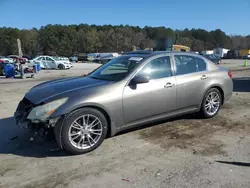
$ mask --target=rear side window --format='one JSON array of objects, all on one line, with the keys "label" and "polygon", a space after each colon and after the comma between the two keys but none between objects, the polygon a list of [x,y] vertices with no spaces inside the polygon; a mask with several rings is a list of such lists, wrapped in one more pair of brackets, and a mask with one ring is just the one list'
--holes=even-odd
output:
[{"label": "rear side window", "polygon": [[193,73],[198,71],[198,69],[195,57],[194,56],[184,55],[176,55],[174,56],[176,67],[176,75],[181,75]]},{"label": "rear side window", "polygon": [[193,73],[201,71],[205,71],[207,69],[206,62],[201,58],[188,55],[176,55],[174,56],[176,67],[176,75],[181,75]]},{"label": "rear side window", "polygon": [[197,67],[198,65],[198,71],[205,71],[206,69],[206,63],[203,59],[196,57]]}]

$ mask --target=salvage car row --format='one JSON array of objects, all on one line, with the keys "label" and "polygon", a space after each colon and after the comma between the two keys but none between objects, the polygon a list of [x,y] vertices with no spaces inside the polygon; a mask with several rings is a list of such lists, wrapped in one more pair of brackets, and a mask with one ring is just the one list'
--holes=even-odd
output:
[{"label": "salvage car row", "polygon": [[38,56],[33,59],[29,60],[26,58],[22,58],[18,56],[14,55],[9,55],[11,56],[3,57],[5,56],[0,56],[0,63],[12,63],[10,64],[17,63],[26,64],[29,66],[27,67],[32,67],[36,64],[39,64],[42,69],[68,69],[74,66],[71,61],[70,63],[69,58],[64,57],[52,56]]}]

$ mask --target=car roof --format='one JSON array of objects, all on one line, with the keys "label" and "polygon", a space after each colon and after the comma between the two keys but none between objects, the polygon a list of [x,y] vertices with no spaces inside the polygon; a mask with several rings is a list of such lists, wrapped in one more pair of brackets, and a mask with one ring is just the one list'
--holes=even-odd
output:
[{"label": "car roof", "polygon": [[123,55],[132,56],[138,57],[142,57],[145,58],[150,57],[161,54],[184,54],[188,55],[199,56],[198,54],[192,52],[188,52],[174,51],[159,51],[143,50],[136,50],[138,51],[133,51],[124,53]]}]

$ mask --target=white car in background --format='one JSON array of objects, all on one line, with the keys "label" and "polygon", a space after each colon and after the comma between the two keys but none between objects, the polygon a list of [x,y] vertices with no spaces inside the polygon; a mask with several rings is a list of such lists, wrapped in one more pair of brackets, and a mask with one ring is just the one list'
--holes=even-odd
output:
[{"label": "white car in background", "polygon": [[248,54],[244,57],[247,59],[250,59],[250,54]]},{"label": "white car in background", "polygon": [[71,68],[71,67],[70,63],[64,60],[60,60],[56,57],[46,56],[39,56],[29,61],[28,64],[29,67],[33,67],[36,64],[40,64],[41,69],[67,69]]},{"label": "white car in background", "polygon": [[60,60],[61,61],[68,62],[69,63],[72,68],[73,66],[72,62],[70,62],[69,58],[65,57],[64,57],[54,57]]}]

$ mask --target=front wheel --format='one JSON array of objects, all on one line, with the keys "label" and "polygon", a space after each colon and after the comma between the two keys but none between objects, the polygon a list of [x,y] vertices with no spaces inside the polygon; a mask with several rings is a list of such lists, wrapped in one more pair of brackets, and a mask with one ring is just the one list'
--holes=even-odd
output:
[{"label": "front wheel", "polygon": [[60,65],[59,63],[58,68],[61,70],[65,69],[65,66],[61,64]]},{"label": "front wheel", "polygon": [[205,118],[210,118],[215,116],[218,112],[220,108],[222,103],[222,99],[221,94],[219,90],[215,88],[210,88],[212,89],[208,90],[203,99],[201,107],[200,114]]},{"label": "front wheel", "polygon": [[95,149],[102,143],[105,138],[107,134],[108,126],[107,121],[104,115],[99,111],[95,109],[91,108],[84,108],[73,113],[65,120],[62,129],[61,135],[63,148],[68,152],[72,154],[83,154],[91,151]]}]

